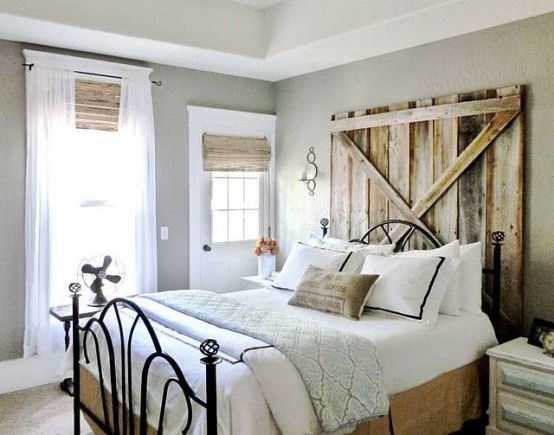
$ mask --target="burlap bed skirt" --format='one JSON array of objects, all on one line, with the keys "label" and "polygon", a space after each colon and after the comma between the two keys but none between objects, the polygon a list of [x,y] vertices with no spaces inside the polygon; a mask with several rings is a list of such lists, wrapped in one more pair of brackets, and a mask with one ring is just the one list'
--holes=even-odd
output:
[{"label": "burlap bed skirt", "polygon": [[[425,435],[446,434],[459,430],[465,421],[480,418],[483,413],[483,406],[486,402],[488,365],[484,358],[444,374],[422,385],[390,397],[391,408],[388,415],[361,425],[352,433],[356,435],[401,435],[405,434],[414,435],[420,434]],[[81,400],[84,405],[97,416],[102,416],[102,409],[99,383],[85,368],[81,367]],[[85,415],[86,420],[95,434],[100,434],[104,433],[89,416]],[[156,435],[156,430],[149,426],[148,434]],[[138,430],[138,419],[136,419],[136,427]]]}]

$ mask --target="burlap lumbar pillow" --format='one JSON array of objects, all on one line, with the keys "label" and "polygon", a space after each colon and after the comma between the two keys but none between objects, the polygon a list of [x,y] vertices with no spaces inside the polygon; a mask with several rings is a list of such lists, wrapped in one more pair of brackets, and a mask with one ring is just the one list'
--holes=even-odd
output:
[{"label": "burlap lumbar pillow", "polygon": [[340,314],[351,319],[359,319],[373,283],[377,280],[378,275],[364,275],[349,273],[324,270],[310,265],[304,274],[293,296],[289,301],[290,305],[301,306],[323,311]]}]

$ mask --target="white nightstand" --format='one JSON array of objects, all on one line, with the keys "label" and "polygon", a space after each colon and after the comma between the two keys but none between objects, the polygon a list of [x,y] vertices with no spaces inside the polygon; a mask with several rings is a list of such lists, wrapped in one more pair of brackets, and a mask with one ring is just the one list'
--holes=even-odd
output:
[{"label": "white nightstand", "polygon": [[259,284],[263,286],[264,287],[271,287],[276,279],[276,275],[274,275],[269,278],[262,278],[256,275],[252,276],[250,276],[242,277],[241,279]]},{"label": "white nightstand", "polygon": [[487,350],[487,354],[490,358],[490,379],[489,388],[490,398],[488,435],[505,434],[554,434],[554,358],[544,354],[543,349],[527,344],[527,338],[519,338]]}]

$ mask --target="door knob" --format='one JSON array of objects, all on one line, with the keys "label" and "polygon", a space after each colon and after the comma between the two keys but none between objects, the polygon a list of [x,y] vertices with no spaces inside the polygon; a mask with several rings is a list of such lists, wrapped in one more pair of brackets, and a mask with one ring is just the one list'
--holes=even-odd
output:
[{"label": "door knob", "polygon": [[203,250],[206,252],[208,252],[212,250],[211,246],[210,246],[207,244],[206,243],[203,247]]}]

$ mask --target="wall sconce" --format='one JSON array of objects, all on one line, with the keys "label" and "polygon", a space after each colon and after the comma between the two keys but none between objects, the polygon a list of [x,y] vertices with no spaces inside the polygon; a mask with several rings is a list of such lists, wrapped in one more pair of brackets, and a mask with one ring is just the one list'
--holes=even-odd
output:
[{"label": "wall sconce", "polygon": [[315,163],[316,158],[313,147],[310,147],[306,157],[307,162],[304,169],[301,174],[299,181],[306,183],[310,196],[313,196],[316,186],[315,178],[317,177],[318,169]]}]

